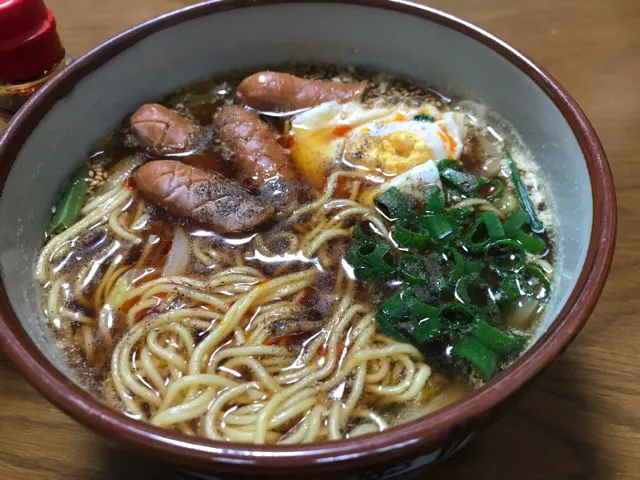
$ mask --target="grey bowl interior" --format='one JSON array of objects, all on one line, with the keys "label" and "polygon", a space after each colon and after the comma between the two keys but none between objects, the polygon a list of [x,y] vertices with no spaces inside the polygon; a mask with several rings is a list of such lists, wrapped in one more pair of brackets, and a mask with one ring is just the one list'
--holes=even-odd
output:
[{"label": "grey bowl interior", "polygon": [[26,331],[53,364],[73,378],[61,357],[44,322],[33,277],[33,266],[57,193],[75,167],[82,161],[92,143],[118,125],[124,117],[142,103],[159,98],[176,88],[223,71],[239,68],[257,68],[289,61],[311,61],[361,65],[406,76],[444,92],[454,93],[485,102],[515,127],[541,167],[554,199],[558,221],[558,255],[556,289],[539,330],[538,336],[557,315],[573,288],[585,260],[592,224],[592,193],[584,156],[568,124],[556,106],[530,78],[503,57],[482,44],[454,30],[408,14],[365,6],[325,3],[304,3],[255,6],[200,17],[159,31],[128,48],[81,79],[70,93],[58,101],[40,121],[18,155],[0,197],[0,273],[12,305]]}]

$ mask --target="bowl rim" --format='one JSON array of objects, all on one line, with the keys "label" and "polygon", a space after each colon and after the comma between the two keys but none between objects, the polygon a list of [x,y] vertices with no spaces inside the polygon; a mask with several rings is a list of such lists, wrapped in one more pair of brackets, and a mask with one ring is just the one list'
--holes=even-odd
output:
[{"label": "bowl rim", "polygon": [[266,473],[300,470],[310,467],[335,470],[374,465],[427,452],[444,439],[455,437],[459,427],[487,414],[495,406],[524,386],[560,355],[585,324],[603,288],[611,265],[616,237],[617,211],[613,180],[604,150],[591,124],[575,101],[558,82],[526,56],[500,39],[467,22],[432,8],[400,0],[215,0],[211,0],[174,11],[147,21],[113,37],[76,60],[39,91],[14,117],[0,140],[0,196],[11,167],[24,142],[47,111],[70,91],[75,83],[115,56],[153,33],[186,21],[211,14],[254,6],[282,4],[326,3],[354,5],[404,13],[450,28],[481,43],[504,58],[535,82],[561,112],[579,143],[589,171],[593,202],[593,223],[587,255],[577,282],[562,310],[543,335],[512,366],[466,398],[434,413],[379,433],[353,439],[280,447],[223,442],[191,437],[132,419],[108,406],[77,386],[46,359],[23,330],[0,280],[0,345],[36,389],[61,410],[105,437],[125,444],[148,455],[195,470],[211,470],[255,473],[256,466]]}]

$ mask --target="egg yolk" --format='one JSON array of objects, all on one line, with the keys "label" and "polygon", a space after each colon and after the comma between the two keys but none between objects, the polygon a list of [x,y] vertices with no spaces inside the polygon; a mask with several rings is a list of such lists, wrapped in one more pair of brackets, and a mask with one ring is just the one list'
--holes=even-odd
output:
[{"label": "egg yolk", "polygon": [[369,137],[365,135],[355,137],[347,142],[344,157],[346,162],[354,166],[362,167],[379,172],[387,176],[396,176],[432,158],[433,153],[424,140],[411,132],[403,131],[397,131],[383,137]]}]

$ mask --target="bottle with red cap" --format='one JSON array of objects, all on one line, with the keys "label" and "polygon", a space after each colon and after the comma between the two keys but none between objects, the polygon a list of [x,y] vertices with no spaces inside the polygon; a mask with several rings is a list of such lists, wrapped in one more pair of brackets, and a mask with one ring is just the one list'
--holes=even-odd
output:
[{"label": "bottle with red cap", "polygon": [[0,0],[0,108],[11,111],[17,110],[24,102],[56,73],[67,65],[68,60],[56,29],[56,22],[51,10],[47,8],[43,0]]}]

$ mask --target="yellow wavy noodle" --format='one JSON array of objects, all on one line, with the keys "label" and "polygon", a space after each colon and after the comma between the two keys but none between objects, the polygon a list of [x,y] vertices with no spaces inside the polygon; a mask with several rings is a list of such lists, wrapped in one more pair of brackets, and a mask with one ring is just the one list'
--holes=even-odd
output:
[{"label": "yellow wavy noodle", "polygon": [[[291,228],[268,238],[258,234],[251,242],[232,250],[217,247],[201,237],[192,237],[193,260],[205,273],[173,277],[143,276],[122,298],[127,310],[116,313],[114,326],[102,325],[91,316],[73,312],[70,301],[99,312],[119,279],[133,269],[147,268],[149,260],[158,256],[159,239],[147,231],[149,220],[143,201],[119,185],[84,206],[83,216],[74,226],[51,240],[39,255],[37,275],[47,293],[47,318],[59,324],[89,363],[95,360],[97,349],[107,349],[111,359],[108,384],[127,413],[153,424],[213,439],[242,442],[291,444],[352,437],[382,430],[389,426],[378,410],[383,404],[415,401],[423,390],[432,371],[414,346],[398,343],[378,333],[371,306],[360,301],[356,287],[330,253],[350,240],[353,221],[370,221],[384,236],[389,232],[383,220],[373,210],[355,201],[366,178],[357,172],[336,172],[329,177],[327,187],[317,200],[296,210],[287,221]],[[315,331],[303,343],[272,344],[271,329],[275,322],[295,321],[303,311],[304,290],[317,284],[319,267],[335,272],[331,295],[336,300],[323,328]],[[85,266],[74,283],[55,273],[54,261],[72,249],[75,238],[94,225],[103,225],[111,242],[119,242],[121,253],[137,247],[139,259],[129,263],[126,254],[110,255],[95,273],[95,282],[85,282],[91,267]],[[295,255],[308,261],[276,264],[270,267],[256,260],[256,253],[266,257]],[[334,198],[340,177],[352,179],[347,198]]]}]

